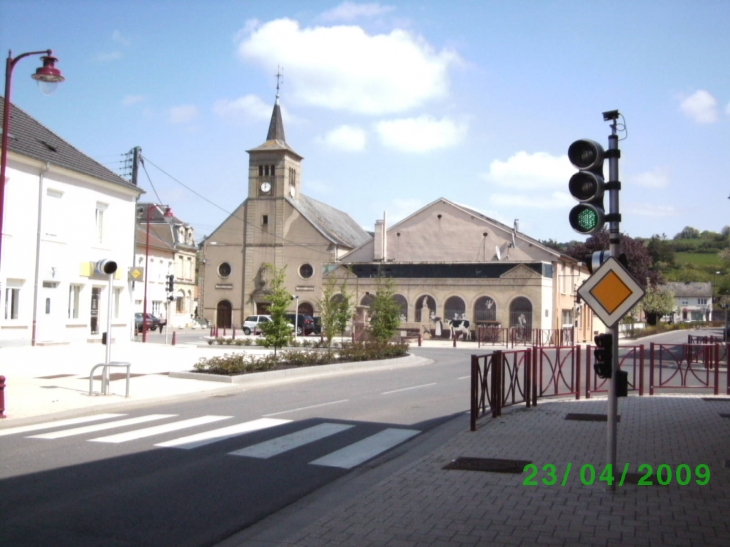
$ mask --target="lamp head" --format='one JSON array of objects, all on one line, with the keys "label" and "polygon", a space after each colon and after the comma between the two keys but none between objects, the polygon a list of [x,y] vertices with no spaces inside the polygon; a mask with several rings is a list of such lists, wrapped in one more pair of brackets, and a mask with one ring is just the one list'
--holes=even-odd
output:
[{"label": "lamp head", "polygon": [[42,57],[43,66],[37,69],[35,73],[30,76],[37,81],[40,89],[45,94],[50,94],[54,92],[58,84],[66,80],[62,75],[60,70],[55,67],[55,63],[59,60],[50,54],[53,53],[49,50],[47,55]]}]

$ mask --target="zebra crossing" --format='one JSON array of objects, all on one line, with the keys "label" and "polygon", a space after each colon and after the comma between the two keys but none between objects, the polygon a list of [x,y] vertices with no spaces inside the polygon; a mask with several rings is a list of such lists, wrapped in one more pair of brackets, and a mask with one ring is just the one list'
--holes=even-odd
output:
[{"label": "zebra crossing", "polygon": [[[154,414],[132,417],[117,412],[55,421],[12,428],[0,429],[0,436],[21,435],[29,439],[54,440],[78,436],[89,436],[86,442],[118,444],[145,439],[193,428],[221,423],[227,420],[233,420],[234,416],[207,415],[179,420],[177,414]],[[421,430],[400,428],[387,428],[306,463],[317,466],[352,469],[419,434]],[[298,449],[347,431],[357,431],[358,424],[324,422],[228,452],[228,456],[261,459],[269,459]],[[155,447],[190,450],[228,439],[240,437],[245,444],[247,434],[289,424],[292,420],[265,417],[257,419],[224,426],[154,443]],[[111,430],[164,421],[150,426],[137,428],[111,434]],[[102,432],[110,432],[101,436],[95,435]]]}]

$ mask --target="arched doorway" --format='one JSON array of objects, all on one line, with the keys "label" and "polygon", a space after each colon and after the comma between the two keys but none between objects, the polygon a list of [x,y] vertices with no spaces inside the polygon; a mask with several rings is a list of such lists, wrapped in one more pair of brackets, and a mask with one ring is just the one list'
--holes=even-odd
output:
[{"label": "arched doorway", "polygon": [[360,305],[372,307],[373,303],[374,303],[375,297],[373,294],[368,293],[360,300]]},{"label": "arched doorway", "polygon": [[532,304],[526,297],[516,297],[510,304],[510,327],[517,327],[531,329],[532,327]]},{"label": "arched doorway", "polygon": [[313,316],[314,314],[314,309],[312,304],[308,302],[303,302],[299,304],[298,309],[298,313]]},{"label": "arched doorway", "polygon": [[430,314],[435,313],[436,307],[435,299],[429,295],[423,295],[417,299],[415,310],[415,322],[426,323],[430,322]]},{"label": "arched doorway", "polygon": [[463,318],[465,315],[466,308],[464,300],[457,296],[452,296],[445,301],[444,308],[444,321]]},{"label": "arched doorway", "polygon": [[217,307],[216,320],[216,326],[219,328],[231,328],[232,320],[232,305],[230,301],[226,300],[223,300],[218,303]]}]

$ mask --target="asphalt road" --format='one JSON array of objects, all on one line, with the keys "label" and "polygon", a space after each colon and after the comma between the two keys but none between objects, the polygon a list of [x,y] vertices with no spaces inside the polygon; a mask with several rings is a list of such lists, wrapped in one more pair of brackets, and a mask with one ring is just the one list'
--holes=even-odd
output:
[{"label": "asphalt road", "polygon": [[438,361],[424,366],[338,376],[238,391],[195,401],[145,407],[76,424],[38,424],[41,429],[20,431],[3,430],[0,436],[0,545],[68,546],[211,546],[347,473],[366,470],[408,450],[409,442],[427,435],[434,426],[469,408],[469,350],[431,350],[421,348],[418,353]]}]

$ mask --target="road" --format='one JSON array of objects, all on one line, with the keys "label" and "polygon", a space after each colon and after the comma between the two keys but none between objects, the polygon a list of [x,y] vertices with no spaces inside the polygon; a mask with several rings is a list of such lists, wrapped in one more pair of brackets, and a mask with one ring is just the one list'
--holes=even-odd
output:
[{"label": "road", "polygon": [[194,401],[138,408],[109,415],[96,414],[80,417],[78,423],[38,423],[33,429],[0,429],[0,489],[0,545],[147,546],[206,546],[215,544],[347,473],[366,470],[408,450],[409,443],[425,437],[434,426],[469,408],[469,350],[418,349],[417,354],[436,360],[433,364],[368,373],[345,374],[314,380],[237,391]]}]

